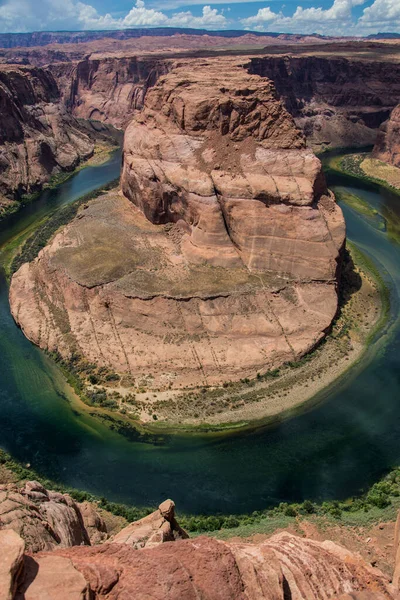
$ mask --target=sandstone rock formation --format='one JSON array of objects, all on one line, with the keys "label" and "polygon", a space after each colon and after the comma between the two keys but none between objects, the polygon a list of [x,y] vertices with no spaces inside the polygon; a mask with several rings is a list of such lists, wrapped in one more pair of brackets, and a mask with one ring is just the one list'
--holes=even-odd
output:
[{"label": "sandstone rock formation", "polygon": [[68,114],[60,100],[60,96],[56,81],[51,73],[47,70],[31,67],[0,66],[0,103],[2,107],[0,118],[0,203],[7,198],[18,199],[24,194],[36,191],[53,175],[63,171],[73,170],[82,160],[93,154],[94,144],[75,119]]},{"label": "sandstone rock formation", "polygon": [[400,103],[392,112],[389,119],[382,125],[379,131],[373,153],[373,157],[390,164],[396,167],[400,167]]},{"label": "sandstone rock formation", "polygon": [[27,550],[35,552],[42,550],[48,550],[58,547],[66,547],[78,545],[90,545],[91,541],[97,542],[104,539],[105,527],[103,522],[92,507],[85,505],[81,507],[67,495],[46,490],[39,482],[28,482],[21,488],[16,484],[0,485],[0,530],[12,530],[18,533],[25,541]]},{"label": "sandstone rock formation", "polygon": [[345,233],[343,215],[325,185],[319,160],[305,146],[304,138],[276,97],[272,82],[247,73],[236,59],[187,61],[176,66],[147,93],[144,109],[126,131],[122,191],[140,211],[114,192],[95,201],[54,239],[33,264],[23,266],[13,278],[9,296],[14,317],[28,337],[43,348],[59,351],[65,358],[74,353],[137,380],[144,374],[151,374],[151,386],[156,389],[221,383],[255,375],[288,360],[295,360],[311,349],[325,336],[337,311],[337,285]]},{"label": "sandstone rock formation", "polygon": [[13,530],[0,531],[0,545],[1,549],[0,566],[0,597],[4,600],[12,600],[16,591],[17,583],[22,571],[23,563],[23,557],[25,545],[21,537]]},{"label": "sandstone rock formation", "polygon": [[166,542],[175,541],[179,539],[187,539],[189,536],[178,524],[175,517],[175,505],[171,500],[167,500],[160,505],[158,510],[144,518],[129,525],[111,539],[115,543],[125,544],[137,549],[154,547]]},{"label": "sandstone rock formation", "polygon": [[338,147],[365,146],[374,144],[379,127],[389,116],[391,111],[400,101],[400,65],[397,59],[385,59],[383,50],[380,57],[378,49],[368,55],[367,48],[350,48],[340,56],[332,49],[330,55],[314,56],[315,52],[310,52],[311,56],[273,56],[252,58],[249,69],[251,73],[258,74],[274,81],[279,96],[284,102],[287,109],[291,113],[313,147],[325,146]]},{"label": "sandstone rock formation", "polygon": [[[261,544],[228,543],[205,537],[164,544],[155,548],[136,550],[125,544],[108,543],[96,548],[73,548],[40,553],[33,556],[25,555],[22,575],[9,577],[12,581],[11,588],[17,587],[14,600],[75,600],[104,598],[118,600],[127,598],[159,600],[252,600],[325,600],[336,598],[359,600],[395,600],[396,591],[382,573],[367,564],[358,556],[330,542],[314,542],[282,532]],[[19,551],[18,540],[15,540],[14,557]],[[11,573],[15,558],[9,568]],[[4,532],[0,532],[1,543]],[[10,598],[14,596],[7,590]]]},{"label": "sandstone rock formation", "polygon": [[170,60],[142,59],[135,56],[128,57],[120,56],[105,56],[100,58],[89,58],[72,64],[52,64],[49,68],[56,78],[60,87],[66,108],[79,118],[102,121],[124,129],[130,121],[135,110],[142,108],[147,90],[155,83],[160,76],[168,71]]}]

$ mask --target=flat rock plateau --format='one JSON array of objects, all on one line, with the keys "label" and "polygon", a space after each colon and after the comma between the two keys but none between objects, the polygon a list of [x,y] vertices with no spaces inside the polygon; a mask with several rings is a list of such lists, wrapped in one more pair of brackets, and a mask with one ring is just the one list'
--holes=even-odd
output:
[{"label": "flat rock plateau", "polygon": [[212,386],[252,376],[297,358],[314,348],[329,330],[338,308],[337,290],[345,232],[343,216],[332,194],[327,190],[320,162],[306,146],[304,137],[276,95],[275,87],[270,80],[249,73],[236,58],[177,61],[146,94],[143,109],[137,113],[125,133],[121,194],[115,191],[83,208],[72,223],[59,232],[33,263],[24,265],[13,277],[10,292],[12,313],[26,335],[37,344],[66,358],[74,354],[130,378],[132,384],[145,374],[154,389]]}]

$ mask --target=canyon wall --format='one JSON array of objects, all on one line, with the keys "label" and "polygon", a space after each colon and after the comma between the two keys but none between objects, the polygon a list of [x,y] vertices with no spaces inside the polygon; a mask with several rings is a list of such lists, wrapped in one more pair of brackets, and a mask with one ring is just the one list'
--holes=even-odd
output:
[{"label": "canyon wall", "polygon": [[4,204],[10,199],[18,199],[23,195],[37,191],[51,176],[60,172],[72,170],[83,160],[92,155],[94,148],[94,143],[74,118],[68,114],[61,100],[56,80],[49,70],[31,67],[1,66],[0,71],[0,202]]},{"label": "canyon wall", "polygon": [[400,64],[388,61],[356,58],[309,56],[287,56],[252,57],[249,66],[250,73],[261,75],[273,80],[279,96],[284,102],[287,109],[294,117],[298,125],[304,132],[310,144],[316,148],[323,146],[350,147],[373,145],[380,125],[387,120],[392,110],[400,101]]},{"label": "canyon wall", "polygon": [[111,56],[97,59],[90,58],[74,63],[53,64],[49,67],[59,84],[66,108],[77,117],[102,121],[124,129],[131,119],[134,111],[143,107],[144,99],[148,89],[153,86],[160,76],[169,70],[169,60],[141,59],[137,57],[125,57]]},{"label": "canyon wall", "polygon": [[400,168],[400,103],[392,112],[389,119],[382,125],[379,131],[373,153],[373,157]]},{"label": "canyon wall", "polygon": [[326,336],[338,307],[337,289],[345,234],[344,218],[332,195],[328,192],[319,161],[305,145],[306,140],[278,99],[272,81],[248,74],[236,58],[178,61],[146,95],[145,105],[126,130],[122,187],[125,198],[113,192],[91,203],[42,251],[35,262],[23,266],[13,277],[10,290],[12,313],[28,338],[45,349],[60,352],[64,358],[76,355],[130,377],[132,387],[146,374],[152,374],[147,385],[156,392],[192,386],[217,385],[256,375],[308,353]]}]

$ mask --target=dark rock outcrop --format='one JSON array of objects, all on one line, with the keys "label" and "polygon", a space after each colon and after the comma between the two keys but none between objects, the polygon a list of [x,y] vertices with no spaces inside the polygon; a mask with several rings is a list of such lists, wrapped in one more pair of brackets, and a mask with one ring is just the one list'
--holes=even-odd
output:
[{"label": "dark rock outcrop", "polygon": [[274,83],[279,96],[313,146],[364,146],[374,144],[378,128],[389,116],[391,111],[400,101],[400,66],[397,62],[373,59],[365,60],[361,57],[348,58],[331,56],[271,56],[250,59],[249,72],[270,78]]}]

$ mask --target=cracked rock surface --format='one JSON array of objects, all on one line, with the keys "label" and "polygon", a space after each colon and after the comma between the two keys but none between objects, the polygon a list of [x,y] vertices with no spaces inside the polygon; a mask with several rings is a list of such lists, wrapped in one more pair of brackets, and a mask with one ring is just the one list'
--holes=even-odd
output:
[{"label": "cracked rock surface", "polygon": [[144,108],[126,130],[122,186],[123,196],[114,191],[95,200],[52,240],[33,263],[24,265],[13,277],[10,294],[13,315],[27,336],[39,346],[66,356],[76,353],[134,379],[149,372],[156,388],[214,385],[255,375],[309,352],[326,334],[337,311],[337,288],[345,229],[343,214],[326,187],[319,160],[305,146],[304,138],[275,94],[271,81],[248,73],[237,59],[217,59],[180,62],[147,93]]}]

